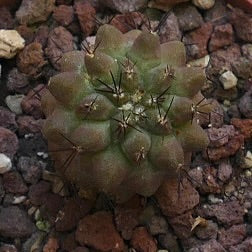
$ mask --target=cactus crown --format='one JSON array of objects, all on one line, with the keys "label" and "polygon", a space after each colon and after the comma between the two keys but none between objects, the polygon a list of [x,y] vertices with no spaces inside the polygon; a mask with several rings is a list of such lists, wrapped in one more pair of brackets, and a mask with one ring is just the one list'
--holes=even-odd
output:
[{"label": "cactus crown", "polygon": [[134,30],[124,34],[111,25],[103,25],[98,29],[95,45],[83,44],[83,51],[75,51],[66,53],[61,60],[61,73],[51,78],[47,91],[42,100],[43,109],[47,118],[43,132],[48,141],[58,171],[81,189],[86,191],[105,192],[114,196],[119,200],[124,200],[136,193],[146,196],[152,195],[157,189],[164,178],[173,178],[177,176],[177,168],[184,163],[184,155],[189,152],[203,150],[208,144],[208,138],[195,119],[197,113],[208,113],[209,108],[199,90],[205,82],[204,70],[198,68],[186,67],[186,57],[184,45],[180,41],[176,41],[160,44],[158,35],[154,33]]}]

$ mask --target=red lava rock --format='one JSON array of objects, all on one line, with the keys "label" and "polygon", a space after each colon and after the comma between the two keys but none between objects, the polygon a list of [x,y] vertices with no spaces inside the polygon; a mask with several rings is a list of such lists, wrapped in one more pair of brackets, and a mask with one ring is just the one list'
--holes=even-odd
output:
[{"label": "red lava rock", "polygon": [[222,182],[226,182],[231,176],[233,171],[232,166],[229,162],[224,161],[220,163],[218,167],[218,177]]},{"label": "red lava rock", "polygon": [[34,35],[34,29],[31,29],[33,28],[26,26],[28,25],[21,25],[17,27],[16,28],[16,29],[21,36],[25,39],[25,44],[27,45],[31,43],[32,41],[33,43]]},{"label": "red lava rock", "polygon": [[24,136],[22,135],[33,133],[33,134],[36,133],[42,132],[41,131],[43,123],[43,120],[36,120],[31,116],[19,116],[17,120],[17,123],[19,127],[18,130],[19,135]]},{"label": "red lava rock", "polygon": [[200,225],[195,228],[195,233],[198,238],[202,240],[206,240],[215,239],[217,238],[218,229],[218,225],[214,222],[210,220],[207,220],[207,226],[200,226]]},{"label": "red lava rock", "polygon": [[14,171],[15,172],[9,172],[4,174],[3,177],[3,184],[6,191],[10,193],[24,194],[25,193],[28,191],[28,188],[24,182],[20,174],[19,173]]},{"label": "red lava rock", "polygon": [[248,139],[252,137],[252,119],[244,119],[232,118],[231,120],[231,124],[235,126],[240,132],[244,137],[246,139]]},{"label": "red lava rock", "polygon": [[51,238],[53,237],[49,238],[47,242],[43,248],[43,252],[55,252],[57,251],[59,247],[58,240],[55,238]]},{"label": "red lava rock", "polygon": [[157,251],[157,246],[155,241],[154,241],[152,236],[150,235],[145,227],[139,227],[134,230],[132,238],[130,242],[131,246],[137,251],[142,252],[153,252]]},{"label": "red lava rock", "polygon": [[142,23],[142,21],[146,19],[144,15],[142,13],[138,12],[129,12],[131,13],[127,13],[115,16],[110,23],[110,24],[114,26],[118,29],[123,33],[125,33],[133,29],[140,27]]},{"label": "red lava rock", "polygon": [[88,215],[82,219],[79,223],[76,233],[76,239],[81,245],[85,245],[90,246],[97,250],[102,251],[122,251],[124,246],[123,241],[118,232],[117,232],[113,223],[112,215],[110,213],[101,211],[103,212],[97,212],[91,215]]},{"label": "red lava rock", "polygon": [[226,251],[221,244],[216,241],[215,239],[211,239],[211,240],[207,242],[202,245],[190,249],[191,252],[214,252],[212,251],[217,252],[226,252]]},{"label": "red lava rock", "polygon": [[178,182],[175,178],[174,180],[169,180],[164,182],[160,187],[156,193],[155,196],[157,199],[161,209],[164,215],[171,217],[181,214],[195,207],[199,202],[199,195],[197,191],[193,188],[191,184],[187,179],[183,179],[183,187],[182,185],[180,191],[180,195],[179,197],[178,186]]},{"label": "red lava rock", "polygon": [[234,137],[235,133],[235,129],[233,125],[224,125],[220,128],[216,128],[212,127],[206,130],[208,137],[210,141],[209,147],[219,147],[224,145],[227,144],[230,138]]},{"label": "red lava rock", "polygon": [[1,127],[0,128],[0,153],[3,153],[10,157],[12,159],[17,151],[18,149],[18,139],[16,135],[11,131],[8,129]]},{"label": "red lava rock", "polygon": [[16,206],[11,206],[6,208],[2,208],[0,212],[0,234],[2,237],[17,238],[23,238],[28,237],[35,231],[35,227],[34,225],[25,211],[21,209]]},{"label": "red lava rock", "polygon": [[28,91],[28,87],[29,83],[28,77],[26,74],[19,72],[17,68],[13,68],[8,74],[7,79],[7,87],[10,92],[21,93],[25,93]]},{"label": "red lava rock", "polygon": [[230,16],[230,22],[233,24],[235,32],[238,38],[246,42],[252,42],[252,17],[249,15],[245,14],[242,10],[238,9],[233,9]]},{"label": "red lava rock", "polygon": [[118,205],[115,209],[115,222],[117,229],[125,240],[130,240],[132,236],[133,231],[136,226],[139,225],[139,216],[143,209],[142,208],[140,204],[140,198],[136,196],[123,205]]},{"label": "red lava rock", "polygon": [[212,161],[216,161],[222,158],[226,158],[235,154],[241,147],[244,143],[244,139],[243,135],[239,134],[230,139],[228,143],[225,145],[218,148],[208,148],[207,151],[207,155],[206,153],[204,154],[206,158],[210,159]]},{"label": "red lava rock", "polygon": [[238,106],[242,114],[247,118],[248,118],[252,119],[252,89],[250,90],[243,95],[240,100]]},{"label": "red lava rock", "polygon": [[102,3],[104,6],[112,9],[122,13],[126,13],[136,11],[143,8],[147,6],[147,1],[145,0],[133,0],[129,1],[121,0],[103,0]]},{"label": "red lava rock", "polygon": [[90,210],[92,206],[91,203],[85,200],[78,198],[72,198],[67,201],[64,206],[63,209],[60,210],[58,214],[58,218],[56,222],[56,230],[59,231],[63,232],[64,231],[68,231],[72,229],[78,224],[79,220],[85,216]]},{"label": "red lava rock", "polygon": [[59,6],[55,8],[53,13],[53,17],[59,24],[63,26],[67,26],[71,23],[73,22],[74,18],[74,10],[72,6],[62,5]]},{"label": "red lava rock", "polygon": [[185,35],[183,40],[186,45],[188,44],[187,49],[187,53],[189,58],[190,59],[188,60],[201,58],[208,54],[207,48],[207,44],[210,37],[212,33],[213,29],[213,25],[210,23],[205,23],[199,28],[195,30],[190,32]]},{"label": "red lava rock", "polygon": [[37,30],[36,34],[35,35],[34,42],[40,43],[41,44],[44,49],[45,47],[46,46],[49,33],[49,29],[48,26],[44,25],[41,25]]},{"label": "red lava rock", "polygon": [[71,51],[74,50],[73,41],[73,37],[71,33],[62,26],[59,26],[52,30],[49,34],[48,40],[47,47],[45,50],[45,52],[50,61],[55,68],[58,69],[60,68],[59,60],[65,52]]},{"label": "red lava rock", "polygon": [[17,248],[13,245],[5,244],[6,245],[2,245],[0,248],[0,252],[18,252]]},{"label": "red lava rock", "polygon": [[203,23],[203,19],[201,15],[198,11],[196,7],[192,5],[186,4],[182,4],[177,6],[176,6],[174,10],[175,14],[176,15],[178,19],[179,27],[183,32],[189,31],[200,27]]},{"label": "red lava rock", "polygon": [[19,22],[19,23],[24,24],[29,24],[29,25],[40,22],[46,21],[48,17],[51,13],[53,10],[55,6],[55,0],[23,0],[21,4],[21,5],[16,13],[16,17]]},{"label": "red lava rock", "polygon": [[[45,86],[42,84],[40,84],[37,86],[26,95],[28,96],[25,96],[21,103],[22,110],[27,114],[32,116],[36,119],[39,119],[43,117],[44,115],[42,110],[40,98],[39,97],[43,95],[43,92],[45,92]],[[36,91],[36,95],[35,93]]]},{"label": "red lava rock", "polygon": [[75,9],[80,25],[82,31],[85,37],[90,35],[93,33],[95,26],[95,21],[94,16],[95,18],[96,11],[92,5],[87,1],[84,0],[84,1],[75,2]]},{"label": "red lava rock", "polygon": [[168,220],[170,225],[171,225],[175,233],[178,238],[183,239],[189,238],[192,234],[191,229],[194,222],[194,218],[192,217],[192,213],[189,211],[183,214],[172,218]]},{"label": "red lava rock", "polygon": [[197,214],[202,217],[204,218],[208,218],[215,217],[219,223],[223,224],[225,226],[231,226],[231,225],[243,223],[243,216],[245,213],[243,208],[239,203],[238,201],[229,201],[231,202],[219,203],[221,204],[208,205],[204,205],[197,209]]},{"label": "red lava rock", "polygon": [[7,8],[3,7],[1,8],[0,9],[0,29],[13,29],[14,25],[14,21],[10,12]]},{"label": "red lava rock", "polygon": [[76,248],[77,248],[78,245],[76,241],[75,240],[75,232],[73,232],[66,235],[67,236],[62,237],[61,242],[61,246],[60,246],[63,251],[72,251]]},{"label": "red lava rock", "polygon": [[160,38],[160,42],[163,43],[170,41],[177,40],[181,40],[182,35],[179,29],[178,19],[177,18],[172,11],[170,13],[166,19],[166,20],[162,26],[160,27],[159,34]]},{"label": "red lava rock", "polygon": [[220,230],[218,236],[218,240],[221,245],[225,248],[227,249],[231,246],[241,243],[246,235],[246,228],[244,224],[240,225],[235,225],[228,229],[227,230],[223,229]]},{"label": "red lava rock", "polygon": [[15,114],[4,107],[0,106],[0,127],[3,127],[8,129],[12,131],[16,131],[17,127],[17,124],[15,118],[16,117]]},{"label": "red lava rock", "polygon": [[230,252],[247,252],[252,251],[252,238],[250,237],[249,237],[240,244],[235,246],[231,246],[229,249]]},{"label": "red lava rock", "polygon": [[225,69],[232,70],[232,68],[231,63],[237,61],[241,57],[241,53],[239,45],[235,44],[234,44],[225,49],[221,49],[216,51],[211,54],[210,63],[213,67],[215,72],[219,74],[220,71],[225,68]]},{"label": "red lava rock", "polygon": [[228,46],[232,44],[233,40],[233,29],[231,24],[225,24],[223,25],[215,26],[214,30],[211,36],[211,38],[209,44],[209,50],[210,52],[215,51],[225,46]]},{"label": "red lava rock", "polygon": [[37,184],[33,185],[29,187],[29,191],[28,196],[30,200],[33,205],[41,205],[44,201],[46,198],[47,194],[50,190],[51,186],[50,183],[43,181],[41,181]]},{"label": "red lava rock", "polygon": [[45,59],[44,61],[42,46],[40,43],[34,42],[25,47],[23,51],[18,54],[17,63],[18,69],[22,72],[30,76],[34,76],[34,77],[40,73],[42,68],[46,63]]}]

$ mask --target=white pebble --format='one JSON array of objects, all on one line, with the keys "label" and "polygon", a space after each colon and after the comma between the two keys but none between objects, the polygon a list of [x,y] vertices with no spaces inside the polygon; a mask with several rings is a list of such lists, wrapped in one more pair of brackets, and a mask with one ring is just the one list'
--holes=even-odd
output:
[{"label": "white pebble", "polygon": [[198,67],[205,68],[207,67],[209,63],[210,57],[211,56],[207,55],[205,57],[191,61],[187,63],[187,66],[190,67]]},{"label": "white pebble", "polygon": [[4,58],[9,59],[14,57],[17,53],[19,51],[24,48],[25,44],[25,41],[19,34],[16,30],[2,30],[4,29],[0,30],[0,58]]},{"label": "white pebble", "polygon": [[12,164],[11,159],[4,154],[2,153],[0,153],[0,174],[3,174],[11,170],[12,166]]},{"label": "white pebble", "polygon": [[252,168],[252,153],[249,151],[247,151],[246,155],[244,159],[245,159],[245,168]]},{"label": "white pebble", "polygon": [[230,71],[227,71],[225,72],[221,75],[219,79],[222,84],[223,84],[223,88],[226,90],[230,89],[236,86],[237,84],[237,80],[238,80],[236,76]]},{"label": "white pebble", "polygon": [[216,197],[212,194],[210,194],[209,193],[208,198],[209,203],[213,204],[222,203],[223,203],[223,200]]},{"label": "white pebble", "polygon": [[19,204],[25,201],[26,200],[26,196],[22,196],[16,197],[14,195],[14,199],[12,203],[13,204]]},{"label": "white pebble", "polygon": [[22,114],[22,112],[21,103],[24,97],[24,95],[10,95],[5,98],[5,102],[9,109],[13,112],[18,115]]},{"label": "white pebble", "polygon": [[201,9],[207,10],[208,9],[212,8],[214,6],[215,2],[215,0],[194,0],[192,1],[194,5]]}]

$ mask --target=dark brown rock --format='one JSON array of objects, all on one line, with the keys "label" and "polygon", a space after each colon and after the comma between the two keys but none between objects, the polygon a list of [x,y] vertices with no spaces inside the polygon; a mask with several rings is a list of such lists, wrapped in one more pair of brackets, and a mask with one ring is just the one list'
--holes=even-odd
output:
[{"label": "dark brown rock", "polygon": [[28,188],[24,182],[21,176],[18,172],[12,171],[14,172],[9,172],[4,174],[3,179],[3,184],[6,191],[10,193],[19,194],[23,194],[27,192],[28,190]]},{"label": "dark brown rock", "polygon": [[31,133],[33,134],[41,132],[42,127],[43,123],[43,120],[36,120],[31,116],[19,116],[17,119],[17,123],[19,127],[18,130],[19,135],[22,136],[26,134],[30,134]]},{"label": "dark brown rock", "polygon": [[2,8],[0,4],[0,29],[13,29],[14,25],[14,21],[10,12],[7,8],[3,7]]},{"label": "dark brown rock", "polygon": [[218,225],[214,222],[210,220],[207,220],[207,225],[205,226],[200,226],[200,225],[195,228],[195,233],[198,238],[204,240],[216,239],[217,237],[218,229]]},{"label": "dark brown rock", "polygon": [[17,151],[18,149],[18,139],[16,135],[11,131],[8,129],[1,127],[0,128],[0,153],[4,153],[5,154],[12,159]]},{"label": "dark brown rock", "polygon": [[208,41],[210,37],[213,30],[213,25],[210,23],[205,23],[199,28],[186,34],[183,40],[184,42],[187,46],[187,54],[189,58],[189,60],[201,58],[208,54],[207,47]]},{"label": "dark brown rock", "polygon": [[221,229],[219,232],[218,239],[219,243],[225,248],[227,249],[231,246],[236,245],[242,242],[246,235],[246,228],[244,224],[240,225],[235,225],[230,228],[226,230],[225,229]]},{"label": "dark brown rock", "polygon": [[19,25],[16,29],[21,36],[22,37],[23,37],[25,41],[25,45],[27,45],[33,42],[34,36],[34,29],[31,29],[33,28],[26,26],[28,25],[22,24],[24,25]]},{"label": "dark brown rock", "polygon": [[172,218],[168,220],[170,225],[171,225],[175,233],[178,238],[183,239],[189,238],[192,234],[191,229],[194,222],[194,217],[193,219],[192,214],[190,211],[183,214]]},{"label": "dark brown rock", "polygon": [[70,252],[89,252],[89,249],[85,247],[78,247],[73,250]]},{"label": "dark brown rock", "polygon": [[49,34],[47,46],[45,50],[46,55],[50,60],[53,66],[57,69],[59,69],[59,60],[65,52],[71,51],[74,49],[73,38],[72,34],[62,26],[55,27]]},{"label": "dark brown rock", "polygon": [[229,226],[242,223],[243,221],[243,217],[245,213],[243,208],[239,203],[238,201],[230,201],[232,202],[227,202],[218,204],[210,205],[204,205],[197,209],[197,214],[202,217],[205,218],[210,218],[214,217],[217,219],[218,223],[220,223],[226,226]]},{"label": "dark brown rock", "polygon": [[66,202],[64,206],[60,211],[58,220],[56,222],[56,230],[61,232],[65,231],[69,231],[75,227],[78,223],[81,218],[82,218],[88,213],[92,206],[91,202],[89,202],[83,199],[77,198],[71,198]]},{"label": "dark brown rock", "polygon": [[231,45],[233,41],[233,29],[231,24],[225,24],[223,25],[215,26],[214,30],[211,36],[211,38],[209,44],[209,50],[210,52],[215,51],[223,47]]},{"label": "dark brown rock", "polygon": [[63,26],[67,26],[71,23],[73,22],[74,18],[74,10],[72,6],[62,5],[59,6],[55,8],[53,13],[53,17],[59,24]]},{"label": "dark brown rock", "polygon": [[76,239],[82,246],[85,245],[90,246],[100,251],[122,251],[124,246],[123,241],[118,232],[117,232],[113,223],[112,216],[110,213],[104,212],[97,212],[92,215],[88,215],[82,219],[79,223],[76,233]]},{"label": "dark brown rock", "polygon": [[40,43],[34,42],[25,47],[21,53],[19,53],[17,60],[17,65],[19,70],[24,73],[30,76],[34,76],[34,77],[40,73],[41,72],[41,68],[47,63],[44,59],[43,53],[42,46]]},{"label": "dark brown rock", "polygon": [[75,9],[79,22],[81,29],[85,37],[90,35],[93,33],[95,26],[95,19],[96,11],[94,8],[88,1],[84,0],[84,1],[75,2]]},{"label": "dark brown rock", "polygon": [[49,29],[48,26],[44,25],[41,25],[37,30],[36,34],[35,35],[34,42],[40,43],[44,49],[46,46],[49,33]]},{"label": "dark brown rock", "polygon": [[17,248],[13,245],[5,244],[0,247],[0,252],[18,252]]},{"label": "dark brown rock", "polygon": [[231,120],[231,124],[235,126],[244,137],[246,139],[248,139],[252,137],[252,119],[244,119],[232,118]]},{"label": "dark brown rock", "polygon": [[243,95],[240,100],[238,105],[241,112],[246,118],[252,119],[252,89],[250,90]]},{"label": "dark brown rock", "polygon": [[44,201],[46,198],[47,194],[50,190],[51,186],[50,183],[43,181],[41,181],[37,184],[33,185],[29,187],[29,191],[28,196],[32,204],[37,205],[41,205]]},{"label": "dark brown rock", "polygon": [[55,0],[23,0],[21,5],[17,12],[16,13],[16,17],[19,22],[19,23],[24,24],[34,24],[34,23],[46,21],[49,15],[50,15],[54,8]]},{"label": "dark brown rock", "polygon": [[46,243],[43,248],[43,252],[56,252],[59,248],[59,243],[57,238],[51,237],[50,237]]},{"label": "dark brown rock", "polygon": [[174,12],[178,19],[179,27],[181,31],[186,32],[200,27],[203,23],[203,19],[201,15],[198,11],[196,7],[190,4],[182,4],[175,7]]},{"label": "dark brown rock", "polygon": [[0,235],[4,237],[15,238],[21,238],[28,237],[33,233],[35,229],[34,225],[30,219],[25,211],[15,206],[11,206],[6,208],[2,208],[0,212]]},{"label": "dark brown rock", "polygon": [[156,193],[155,196],[157,199],[161,209],[164,215],[171,217],[173,217],[177,215],[179,215],[191,209],[196,206],[199,202],[199,195],[197,191],[193,188],[190,182],[186,179],[183,180],[183,186],[181,186],[180,194],[180,198],[179,196],[178,187],[178,180],[174,179],[175,180],[169,180],[164,182],[160,187]]},{"label": "dark brown rock", "polygon": [[157,251],[157,247],[156,243],[153,238],[144,227],[139,227],[134,230],[132,238],[130,242],[131,246],[137,251],[142,252],[155,252]]},{"label": "dark brown rock", "polygon": [[75,240],[75,232],[70,233],[66,234],[66,236],[63,236],[61,240],[61,248],[65,251],[72,251],[76,248],[77,248],[78,245],[76,241]]},{"label": "dark brown rock", "polygon": [[20,93],[24,93],[23,94],[27,92],[29,87],[28,88],[29,82],[28,77],[26,74],[19,72],[17,68],[13,68],[9,73],[7,77],[7,87],[10,92]]},{"label": "dark brown rock", "polygon": [[0,106],[0,127],[3,127],[8,129],[12,131],[16,131],[17,127],[17,124],[15,118],[16,117],[15,114],[4,107]]},{"label": "dark brown rock", "polygon": [[167,249],[168,251],[179,252],[181,251],[179,247],[178,240],[177,242],[177,237],[171,233],[169,231],[168,233],[159,235],[158,238],[158,240],[160,244],[162,247],[163,248]]},{"label": "dark brown rock", "polygon": [[161,216],[153,215],[155,216],[152,216],[150,220],[149,220],[147,224],[147,228],[151,235],[154,236],[160,234],[164,234],[168,232],[168,225],[165,218]]}]

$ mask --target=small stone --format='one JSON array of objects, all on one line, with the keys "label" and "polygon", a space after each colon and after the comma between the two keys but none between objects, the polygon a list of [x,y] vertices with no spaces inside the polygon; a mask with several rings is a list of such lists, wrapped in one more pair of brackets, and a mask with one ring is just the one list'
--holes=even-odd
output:
[{"label": "small stone", "polygon": [[191,61],[187,63],[187,66],[190,67],[198,67],[205,68],[207,67],[209,63],[210,57],[211,56],[207,55],[203,57],[202,58]]},{"label": "small stone", "polygon": [[206,10],[207,10],[213,7],[215,3],[215,0],[194,0],[192,1],[194,5],[201,9]]},{"label": "small stone", "polygon": [[12,203],[12,204],[17,205],[25,201],[26,200],[26,196],[22,196],[16,197],[14,195],[14,199]]},{"label": "small stone", "polygon": [[16,135],[11,131],[5,128],[1,127],[0,128],[0,153],[2,153],[6,155],[10,158],[12,159],[17,151],[18,147],[18,139]]},{"label": "small stone", "polygon": [[231,24],[225,24],[223,25],[215,26],[214,30],[211,36],[211,38],[209,44],[209,50],[210,52],[215,51],[223,47],[231,45],[233,42],[233,29]]},{"label": "small stone", "polygon": [[232,169],[232,165],[230,163],[223,161],[219,164],[218,169],[218,177],[222,182],[226,182],[231,176],[233,171]]},{"label": "small stone", "polygon": [[239,203],[238,201],[229,201],[231,202],[226,202],[218,204],[206,205],[201,206],[198,210],[197,208],[197,214],[202,217],[205,218],[210,218],[214,217],[217,219],[218,223],[224,224],[224,226],[231,226],[235,224],[238,224],[243,223],[243,217],[245,213],[243,208]]},{"label": "small stone", "polygon": [[36,77],[34,76],[38,75],[41,71],[41,68],[47,63],[44,59],[42,46],[40,43],[34,42],[25,47],[23,51],[18,55],[17,62],[18,69],[22,72],[30,76]]},{"label": "small stone", "polygon": [[6,191],[10,193],[14,193],[23,194],[27,192],[28,190],[28,188],[24,182],[21,176],[18,172],[14,171],[13,172],[9,172],[4,174],[3,179],[3,184]]},{"label": "small stone", "polygon": [[221,199],[214,196],[216,195],[212,194],[209,194],[207,198],[208,198],[208,202],[211,204],[214,204],[223,203],[223,199]]},{"label": "small stone", "polygon": [[154,215],[147,224],[148,232],[149,230],[150,234],[154,236],[160,234],[164,234],[168,232],[168,225],[164,217],[160,216],[158,216]]},{"label": "small stone", "polygon": [[34,42],[40,43],[44,49],[46,46],[49,33],[49,29],[47,25],[41,25],[37,30],[37,31],[35,35]]},{"label": "small stone", "polygon": [[79,22],[81,29],[85,37],[90,35],[93,33],[95,26],[95,20],[94,18],[96,14],[96,11],[94,7],[87,1],[78,1],[80,2],[75,2],[75,9]]},{"label": "small stone", "polygon": [[33,233],[35,229],[34,225],[30,219],[25,211],[16,206],[11,206],[6,208],[2,208],[0,212],[0,232],[1,236],[11,238],[23,238],[28,237]]},{"label": "small stone", "polygon": [[68,233],[61,238],[60,246],[63,251],[69,251],[69,252],[73,250],[78,247],[78,245],[75,239],[75,232],[70,232],[72,233]]},{"label": "small stone", "polygon": [[46,233],[44,232],[37,231],[31,235],[23,244],[22,246],[22,250],[23,252],[27,252],[36,251],[36,248],[38,251],[42,251],[42,244],[46,236]]},{"label": "small stone", "polygon": [[108,7],[112,9],[122,13],[126,13],[136,11],[140,9],[142,9],[147,6],[147,0],[132,0],[128,1],[120,0],[103,0],[102,3],[105,7]]},{"label": "small stone", "polygon": [[152,252],[157,251],[157,247],[156,243],[153,238],[148,232],[145,227],[139,227],[134,230],[132,238],[130,242],[131,246],[137,251],[154,251]]},{"label": "small stone", "polygon": [[18,252],[17,248],[13,245],[5,244],[0,247],[0,252]]},{"label": "small stone", "polygon": [[225,90],[231,89],[232,88],[236,86],[237,84],[238,79],[237,78],[231,71],[227,71],[225,72],[221,75],[219,79],[221,83],[222,83]]},{"label": "small stone", "polygon": [[192,30],[200,27],[203,23],[203,19],[201,15],[195,7],[191,5],[187,4],[182,4],[175,7],[174,12],[178,19],[179,26],[180,30],[184,32]]},{"label": "small stone", "polygon": [[48,39],[47,47],[45,51],[46,56],[50,59],[50,61],[55,68],[59,70],[60,66],[59,60],[62,56],[66,52],[74,50],[74,48],[73,37],[71,33],[62,26],[59,26],[50,31]]},{"label": "small stone", "polygon": [[170,12],[164,23],[161,27],[159,33],[160,38],[160,42],[163,43],[176,40],[181,40],[182,35],[179,29],[178,20],[176,16],[175,16],[173,12]]},{"label": "small stone", "polygon": [[17,115],[22,114],[22,112],[21,103],[23,99],[26,96],[19,94],[21,95],[10,95],[5,98],[5,102],[8,107],[11,111]]},{"label": "small stone", "polygon": [[246,118],[248,118],[252,119],[252,89],[247,92],[241,97],[239,102],[238,105],[241,112]]},{"label": "small stone", "polygon": [[174,6],[180,3],[186,2],[190,0],[151,0],[150,2],[149,0],[148,7],[153,8],[155,8],[160,9],[164,11],[168,11]]},{"label": "small stone", "polygon": [[45,245],[43,249],[43,252],[56,252],[58,250],[59,246],[58,239],[51,237],[50,237]]},{"label": "small stone", "polygon": [[157,199],[161,209],[164,215],[171,217],[181,214],[191,209],[196,206],[199,202],[199,195],[197,191],[193,188],[190,182],[186,179],[182,180],[183,185],[180,190],[180,195],[179,197],[178,186],[178,180],[174,179],[175,180],[169,180],[164,182],[160,187],[156,193],[155,196]]},{"label": "small stone", "polygon": [[236,76],[242,79],[247,80],[252,77],[252,60],[248,59],[244,57],[242,57],[237,61],[232,63],[232,69]]},{"label": "small stone", "polygon": [[169,251],[179,252],[181,251],[178,244],[177,237],[171,233],[169,231],[168,233],[159,235],[158,238],[158,240],[161,246]]},{"label": "small stone", "polygon": [[7,77],[7,87],[10,92],[15,92],[24,94],[25,93],[28,91],[28,87],[29,83],[28,77],[27,75],[20,72],[19,72],[17,68],[13,68],[9,73]]},{"label": "small stone", "polygon": [[42,129],[43,124],[43,120],[36,120],[31,116],[19,116],[17,120],[18,128],[18,132],[20,136],[23,136],[27,134],[31,134],[40,133]]},{"label": "small stone", "polygon": [[16,30],[0,30],[0,58],[4,58],[9,59],[14,57],[19,51],[23,49],[25,45],[25,41],[19,34]]},{"label": "small stone", "polygon": [[213,27],[214,26],[210,23],[206,23],[201,26],[201,27],[194,30],[188,33],[184,36],[183,41],[185,44],[187,49],[187,53],[189,58],[189,60],[202,58],[203,57],[208,54],[207,47],[208,41],[212,33]]},{"label": "small stone", "polygon": [[78,247],[73,250],[70,252],[89,252],[89,249],[85,247]]},{"label": "small stone", "polygon": [[250,60],[252,60],[252,44],[244,44],[246,45],[242,45],[242,48],[241,46],[243,56]]},{"label": "small stone", "polygon": [[55,8],[53,13],[53,17],[59,24],[63,26],[67,26],[71,23],[73,22],[74,16],[74,10],[72,6],[62,5],[59,6]]},{"label": "small stone", "polygon": [[76,231],[76,239],[81,245],[85,245],[90,246],[97,250],[102,251],[122,251],[124,246],[123,241],[118,232],[116,231],[111,214],[106,212],[97,212],[93,214],[85,216],[79,223],[78,227]]},{"label": "small stone", "polygon": [[51,184],[42,180],[37,184],[33,185],[29,187],[29,191],[28,195],[32,204],[35,205],[41,205],[44,201],[45,200],[47,195],[50,190]]},{"label": "small stone", "polygon": [[26,26],[28,25],[22,24],[24,25],[20,25],[16,27],[16,29],[19,33],[24,39],[25,40],[25,44],[27,45],[33,42],[34,38],[34,32],[35,32],[33,28]]},{"label": "small stone", "polygon": [[3,174],[11,170],[12,166],[12,163],[10,158],[4,154],[2,153],[0,153],[0,174]]},{"label": "small stone", "polygon": [[218,240],[223,247],[227,249],[231,246],[241,243],[246,235],[246,228],[244,224],[240,225],[235,225],[228,229],[227,230],[223,229],[222,229],[219,231]]},{"label": "small stone", "polygon": [[211,251],[218,252],[226,252],[226,251],[220,243],[215,240],[217,239],[211,239],[211,240],[206,242],[203,244],[196,247],[190,249],[189,252],[213,252]]},{"label": "small stone", "polygon": [[14,21],[12,17],[11,13],[7,8],[3,7],[2,8],[0,4],[0,29],[13,29],[14,27]]},{"label": "small stone", "polygon": [[40,22],[46,21],[48,17],[51,13],[53,10],[55,6],[55,0],[23,0],[21,4],[21,5],[16,13],[16,17],[19,22],[19,23],[24,24],[29,24],[29,25]]},{"label": "small stone", "polygon": [[247,150],[246,155],[244,159],[245,161],[245,168],[251,168],[252,166],[252,154],[249,150],[248,152]]},{"label": "small stone", "polygon": [[230,252],[247,252],[252,250],[252,238],[250,237],[248,237],[248,238],[243,241],[243,242],[238,245],[234,246],[231,246],[229,249]]},{"label": "small stone", "polygon": [[207,220],[207,225],[203,227],[204,226],[197,226],[195,230],[195,233],[198,238],[204,240],[216,239],[217,238],[218,230],[218,225],[214,222],[211,220]]},{"label": "small stone", "polygon": [[252,119],[244,119],[232,118],[231,120],[231,124],[235,126],[235,128],[239,130],[239,132],[243,135],[245,139],[248,139],[252,137]]}]

